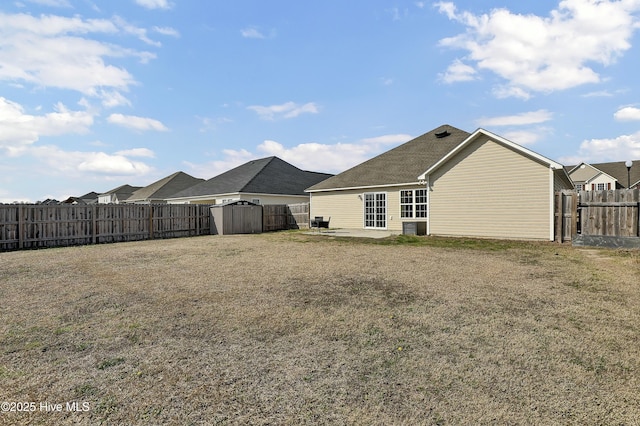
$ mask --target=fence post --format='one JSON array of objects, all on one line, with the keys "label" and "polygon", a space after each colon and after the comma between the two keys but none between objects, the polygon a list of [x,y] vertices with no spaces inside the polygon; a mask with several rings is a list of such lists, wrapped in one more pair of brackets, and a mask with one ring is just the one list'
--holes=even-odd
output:
[{"label": "fence post", "polygon": [[91,227],[92,231],[92,236],[91,240],[92,244],[96,244],[97,240],[97,208],[96,204],[92,204],[91,207],[92,222]]},{"label": "fence post", "polygon": [[563,224],[564,220],[563,219],[564,215],[563,208],[563,195],[561,191],[555,192],[555,242],[562,243],[563,241]]},{"label": "fence post", "polygon": [[578,193],[574,191],[571,195],[571,240],[574,241],[577,236],[578,210]]},{"label": "fence post", "polygon": [[24,226],[24,205],[19,205],[18,208],[18,248],[23,250],[24,246],[24,231],[25,233]]},{"label": "fence post", "polygon": [[153,205],[151,204],[148,205],[149,209],[149,238],[151,241],[154,237],[153,220]]}]

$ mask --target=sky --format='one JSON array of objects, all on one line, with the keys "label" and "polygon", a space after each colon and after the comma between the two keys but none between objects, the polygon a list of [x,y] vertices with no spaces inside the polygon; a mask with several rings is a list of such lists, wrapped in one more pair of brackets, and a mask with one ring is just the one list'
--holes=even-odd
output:
[{"label": "sky", "polygon": [[640,0],[544,0],[521,2],[493,0],[427,1],[364,0],[303,2],[292,0],[109,0],[19,0],[0,3],[0,202],[33,202],[50,198],[61,200],[93,191],[103,193],[124,184],[144,186],[180,170],[206,180],[252,159],[275,155],[304,170],[332,173],[340,172],[446,123],[470,133],[481,127],[565,165],[634,160],[640,165]]}]

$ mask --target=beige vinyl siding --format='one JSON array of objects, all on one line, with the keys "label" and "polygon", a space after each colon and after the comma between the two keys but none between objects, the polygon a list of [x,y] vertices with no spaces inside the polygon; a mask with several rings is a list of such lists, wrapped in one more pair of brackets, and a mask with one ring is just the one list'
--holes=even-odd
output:
[{"label": "beige vinyl siding", "polygon": [[574,181],[582,182],[593,178],[597,174],[601,172],[588,164],[583,164],[573,171],[570,176]]},{"label": "beige vinyl siding", "polygon": [[430,185],[430,231],[431,235],[550,240],[552,225],[550,216],[552,175],[548,166],[509,148],[482,135],[439,168],[429,177]]},{"label": "beige vinyl siding", "polygon": [[[315,192],[311,194],[311,217],[322,216],[326,219],[331,217],[330,226],[334,228],[359,229],[364,229],[364,193],[386,193],[387,203],[387,230],[402,232],[402,220],[400,216],[400,189],[417,189],[425,187],[412,186],[392,187],[382,187],[350,190],[323,192]],[[403,219],[406,221],[427,220],[423,219]]]},{"label": "beige vinyl siding", "polygon": [[363,190],[347,190],[343,191],[317,192],[311,193],[310,218],[321,216],[327,221],[330,216],[330,227],[336,228],[363,229],[363,200],[358,197],[362,195]]}]

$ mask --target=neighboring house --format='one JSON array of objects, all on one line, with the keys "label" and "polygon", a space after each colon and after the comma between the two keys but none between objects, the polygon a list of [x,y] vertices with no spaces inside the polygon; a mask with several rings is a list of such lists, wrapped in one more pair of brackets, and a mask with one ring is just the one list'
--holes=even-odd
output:
[{"label": "neighboring house", "polygon": [[96,204],[98,201],[99,194],[93,191],[79,197],[72,196],[61,202],[62,204],[83,205]]},{"label": "neighboring house", "polygon": [[301,170],[277,157],[273,156],[251,161],[175,194],[166,201],[170,203],[222,204],[234,201],[245,200],[257,204],[291,204],[309,202],[309,195],[304,191],[307,188],[333,175]]},{"label": "neighboring house", "polygon": [[570,189],[574,186],[562,165],[481,128],[471,134],[448,125],[444,125],[307,189],[311,196],[311,216],[331,217],[331,227],[378,229],[402,231],[404,223],[410,223],[417,228],[424,228],[429,235],[546,240],[554,240],[554,191],[562,189]]},{"label": "neighboring house", "polygon": [[576,166],[570,166],[566,168],[575,185],[575,189],[579,191],[584,190],[604,190],[623,189],[630,185],[630,188],[638,188],[640,185],[640,161],[636,160],[632,164],[631,168],[628,172],[625,162],[614,162],[593,164],[581,163]]},{"label": "neighboring house", "polygon": [[125,184],[109,191],[98,195],[98,203],[103,204],[116,204],[121,203],[132,195],[136,190],[141,189],[141,187],[132,186],[127,184]]},{"label": "neighboring house", "polygon": [[197,178],[180,171],[155,182],[147,186],[137,190],[128,198],[123,202],[137,204],[156,204],[166,203],[166,199],[177,193],[204,181],[204,179]]}]

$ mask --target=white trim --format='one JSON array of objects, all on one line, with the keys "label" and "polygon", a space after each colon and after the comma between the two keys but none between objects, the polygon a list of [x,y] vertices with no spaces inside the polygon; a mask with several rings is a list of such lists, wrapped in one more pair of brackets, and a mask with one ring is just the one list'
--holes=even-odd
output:
[{"label": "white trim", "polygon": [[428,176],[457,154],[464,148],[475,140],[481,134],[488,137],[495,142],[502,144],[518,152],[523,155],[527,156],[546,164],[553,169],[563,169],[562,165],[541,155],[519,145],[484,129],[480,128],[442,158],[435,164],[422,174],[418,176],[418,180],[426,180]]},{"label": "white trim", "polygon": [[550,241],[554,241],[555,237],[555,187],[554,170],[550,166],[549,171],[550,181],[549,185],[550,191],[549,213],[550,221]]},{"label": "white trim", "polygon": [[363,186],[347,187],[324,189],[318,189],[312,190],[308,189],[304,191],[310,193],[321,192],[344,191],[350,190],[365,189],[385,188],[394,187],[409,186],[414,185],[418,186],[422,186],[425,184],[418,181],[408,183],[388,184],[375,185]]},{"label": "white trim", "polygon": [[431,236],[430,227],[430,219],[432,215],[431,197],[430,195],[431,191],[429,181],[426,181],[427,198],[427,202],[429,210],[428,209],[427,224],[427,228],[426,232],[427,236]]}]

